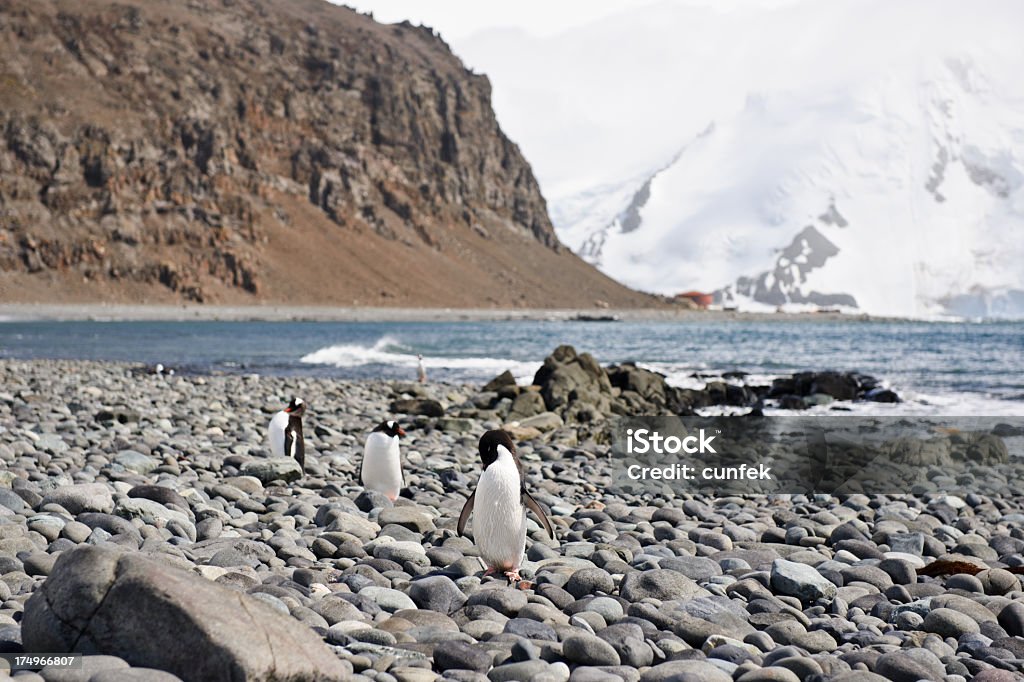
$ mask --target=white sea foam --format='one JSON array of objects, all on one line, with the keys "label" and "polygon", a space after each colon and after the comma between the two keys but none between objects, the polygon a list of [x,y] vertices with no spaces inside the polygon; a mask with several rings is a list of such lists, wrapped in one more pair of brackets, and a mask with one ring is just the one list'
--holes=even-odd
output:
[{"label": "white sea foam", "polygon": [[[301,362],[308,364],[320,364],[343,368],[379,365],[407,368],[415,368],[417,364],[417,350],[390,336],[384,336],[370,346],[355,344],[340,344],[324,347],[302,357]],[[483,377],[493,376],[509,369],[519,383],[529,383],[540,366],[540,362],[526,362],[510,359],[486,357],[443,357],[424,354],[423,363],[426,369],[458,370],[461,374]]]}]

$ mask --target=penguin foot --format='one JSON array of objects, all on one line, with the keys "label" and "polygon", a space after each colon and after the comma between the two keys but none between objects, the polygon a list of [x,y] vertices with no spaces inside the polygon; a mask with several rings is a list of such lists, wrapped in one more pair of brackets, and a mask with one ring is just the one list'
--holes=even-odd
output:
[{"label": "penguin foot", "polygon": [[497,569],[493,567],[486,567],[486,569],[484,572],[482,577],[485,578],[497,572]]},{"label": "penguin foot", "polygon": [[510,583],[515,583],[523,580],[519,574],[518,570],[511,570],[504,573],[506,577]]}]

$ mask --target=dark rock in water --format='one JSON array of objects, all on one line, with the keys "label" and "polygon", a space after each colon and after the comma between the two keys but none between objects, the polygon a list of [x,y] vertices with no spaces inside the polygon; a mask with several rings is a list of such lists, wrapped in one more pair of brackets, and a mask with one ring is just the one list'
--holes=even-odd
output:
[{"label": "dark rock in water", "polygon": [[781,409],[800,410],[807,409],[809,406],[802,397],[794,395],[790,395],[782,395],[778,400],[778,405]]},{"label": "dark rock in water", "polygon": [[774,379],[771,387],[764,393],[768,397],[778,399],[782,408],[789,409],[803,409],[798,407],[786,407],[782,403],[798,405],[791,397],[808,398],[817,394],[830,397],[836,400],[849,401],[861,399],[879,402],[901,402],[899,397],[894,391],[878,387],[879,382],[876,378],[854,372],[822,371],[824,372],[801,372],[788,377],[781,377]]},{"label": "dark rock in water", "polygon": [[83,547],[63,553],[46,582],[27,600],[21,632],[27,651],[96,653],[120,656],[133,665],[167,670],[188,679],[251,680],[310,679],[343,679],[346,675],[345,667],[309,628],[255,599],[189,573],[143,557],[95,547]]},{"label": "dark rock in water", "polygon": [[1013,437],[1024,436],[1024,427],[1003,423],[999,423],[993,427],[991,434],[1002,437]]},{"label": "dark rock in water", "polygon": [[896,393],[890,389],[875,388],[867,392],[864,397],[868,400],[875,402],[886,403],[898,403],[902,401]]},{"label": "dark rock in water", "polygon": [[508,370],[506,370],[488,382],[482,389],[483,392],[498,392],[501,388],[511,386],[516,386],[516,381],[514,375]]},{"label": "dark rock in water", "polygon": [[413,398],[411,399],[402,399],[393,401],[390,405],[390,410],[393,412],[420,415],[430,417],[440,417],[444,415],[444,408],[438,401],[430,398]]},{"label": "dark rock in water", "polygon": [[780,377],[774,379],[770,390],[767,396],[774,398],[778,398],[787,395],[794,395],[797,391],[796,383],[793,377]]},{"label": "dark rock in water", "polygon": [[858,393],[858,384],[854,375],[834,372],[811,373],[811,384],[807,394],[823,393],[839,400],[852,400],[856,398]]}]

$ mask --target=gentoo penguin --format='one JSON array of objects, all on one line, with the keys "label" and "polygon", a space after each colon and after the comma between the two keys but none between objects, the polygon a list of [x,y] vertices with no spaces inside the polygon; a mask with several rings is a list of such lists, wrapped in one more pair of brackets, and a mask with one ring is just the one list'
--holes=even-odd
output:
[{"label": "gentoo penguin", "polygon": [[293,457],[304,471],[304,441],[302,429],[302,417],[306,408],[304,401],[300,398],[293,398],[285,409],[276,413],[269,423],[269,441],[272,454],[276,457]]},{"label": "gentoo penguin", "polygon": [[540,506],[526,489],[522,464],[518,457],[510,434],[502,429],[485,432],[478,445],[483,468],[476,489],[464,505],[457,524],[457,532],[462,536],[469,516],[473,511],[473,536],[486,567],[485,576],[500,571],[511,581],[520,581],[519,570],[525,548],[526,528],[526,506],[535,513],[549,536],[554,539],[552,526]]},{"label": "gentoo penguin", "polygon": [[364,454],[360,471],[360,482],[366,489],[381,492],[394,502],[403,486],[403,478],[400,454],[399,437],[406,434],[396,421],[389,420],[381,423],[369,434],[365,443]]},{"label": "gentoo penguin", "polygon": [[418,354],[417,357],[418,366],[417,367],[417,378],[419,383],[426,383],[427,379],[426,371],[423,362],[423,358],[422,354]]}]

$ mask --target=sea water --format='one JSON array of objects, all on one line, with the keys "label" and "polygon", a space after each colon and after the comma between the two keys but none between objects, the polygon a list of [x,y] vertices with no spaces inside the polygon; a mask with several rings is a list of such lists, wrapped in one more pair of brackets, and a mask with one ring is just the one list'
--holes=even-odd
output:
[{"label": "sea water", "polygon": [[965,415],[1024,414],[1024,322],[955,323],[904,321],[817,321],[777,320],[617,322],[550,321],[355,322],[188,322],[11,321],[0,323],[0,358],[67,358],[159,363],[186,372],[222,372],[324,376],[352,379],[415,379],[417,354],[422,354],[431,381],[482,382],[507,369],[527,384],[547,354],[562,343],[593,354],[601,364],[632,361],[665,374],[673,385],[701,388],[709,377],[728,372],[747,372],[746,382],[767,383],[774,377],[804,370],[853,370],[877,376],[907,400],[902,406],[860,405],[860,411]]}]

